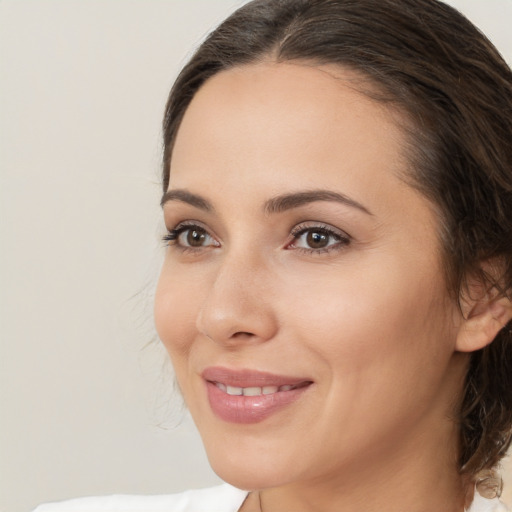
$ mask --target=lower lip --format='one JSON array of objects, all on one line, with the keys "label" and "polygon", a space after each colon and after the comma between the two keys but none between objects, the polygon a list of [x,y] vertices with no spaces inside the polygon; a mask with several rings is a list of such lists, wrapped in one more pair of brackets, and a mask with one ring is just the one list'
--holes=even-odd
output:
[{"label": "lower lip", "polygon": [[242,424],[246,424],[257,423],[262,421],[293,403],[310,387],[309,385],[295,389],[273,393],[268,395],[250,396],[229,395],[221,390],[213,382],[206,382],[207,390],[210,406],[215,415],[226,422]]}]

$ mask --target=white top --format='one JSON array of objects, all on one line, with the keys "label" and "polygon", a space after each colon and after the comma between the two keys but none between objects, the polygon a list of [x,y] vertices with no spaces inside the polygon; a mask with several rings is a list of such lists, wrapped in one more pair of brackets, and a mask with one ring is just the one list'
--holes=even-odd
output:
[{"label": "white top", "polygon": [[169,495],[153,495],[149,496],[135,495],[119,495],[79,498],[55,503],[43,504],[36,508],[33,512],[237,512],[245,499],[248,493],[227,484],[214,487],[196,490],[189,490],[181,493]]},{"label": "white top", "polygon": [[[118,495],[98,497],[88,497],[41,505],[34,510],[34,512],[179,512],[237,512],[247,496],[247,492],[233,487],[228,484],[224,484],[220,486],[204,489],[187,491],[180,494],[147,496],[127,495]],[[497,499],[489,500],[482,497],[476,493],[474,501],[468,512],[508,512],[507,508]]]}]

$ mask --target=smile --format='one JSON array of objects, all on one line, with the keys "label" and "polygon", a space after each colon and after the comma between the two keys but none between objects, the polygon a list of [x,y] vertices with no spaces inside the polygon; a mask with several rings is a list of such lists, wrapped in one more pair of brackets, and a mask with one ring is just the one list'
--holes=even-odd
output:
[{"label": "smile", "polygon": [[248,370],[233,370],[217,367],[206,369],[202,374],[206,387],[206,391],[210,407],[215,416],[225,422],[243,424],[259,423],[290,406],[300,398],[312,385],[313,381],[308,379],[274,375],[270,373]]}]

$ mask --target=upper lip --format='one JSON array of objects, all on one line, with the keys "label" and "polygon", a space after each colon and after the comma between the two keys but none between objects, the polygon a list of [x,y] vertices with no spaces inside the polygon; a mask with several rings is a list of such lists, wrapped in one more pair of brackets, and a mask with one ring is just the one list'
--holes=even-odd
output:
[{"label": "upper lip", "polygon": [[311,379],[299,377],[279,375],[271,373],[248,369],[231,369],[223,367],[208,367],[203,371],[201,375],[206,381],[224,384],[228,386],[239,387],[252,387],[275,386],[279,387],[287,385],[296,386],[303,383],[312,383]]}]

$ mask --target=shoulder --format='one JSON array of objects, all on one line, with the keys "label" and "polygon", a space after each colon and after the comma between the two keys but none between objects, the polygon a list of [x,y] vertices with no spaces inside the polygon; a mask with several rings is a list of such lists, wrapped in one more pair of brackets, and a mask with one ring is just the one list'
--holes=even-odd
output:
[{"label": "shoulder", "polygon": [[243,491],[226,484],[215,487],[195,490],[189,490],[178,494],[146,496],[134,495],[119,495],[79,498],[55,503],[43,504],[36,508],[33,512],[138,512],[142,511],[147,512],[198,512],[235,512],[239,509],[247,495],[247,491]]}]

